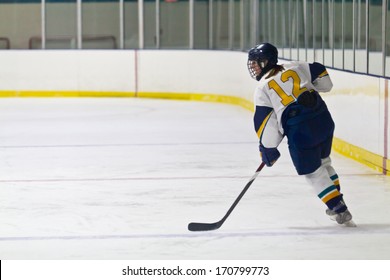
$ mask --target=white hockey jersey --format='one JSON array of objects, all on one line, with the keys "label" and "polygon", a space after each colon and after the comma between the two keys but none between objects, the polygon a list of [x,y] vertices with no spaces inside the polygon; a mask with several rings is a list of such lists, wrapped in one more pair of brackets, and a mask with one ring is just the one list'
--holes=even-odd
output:
[{"label": "white hockey jersey", "polygon": [[326,92],[330,91],[333,85],[325,66],[319,63],[310,64],[305,62],[294,61],[283,64],[284,70],[269,78],[267,73],[263,76],[255,90],[254,98],[255,110],[254,121],[255,129],[259,138],[261,145],[268,148],[273,148],[278,146],[283,138],[283,129],[281,120],[284,110],[291,104],[295,103],[300,95],[304,92],[313,90],[319,92]]}]

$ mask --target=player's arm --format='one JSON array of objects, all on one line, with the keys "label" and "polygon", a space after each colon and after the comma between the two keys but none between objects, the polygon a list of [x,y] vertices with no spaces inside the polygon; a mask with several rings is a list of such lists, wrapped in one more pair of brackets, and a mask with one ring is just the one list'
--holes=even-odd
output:
[{"label": "player's arm", "polygon": [[322,92],[327,92],[331,90],[333,86],[333,84],[327,71],[326,67],[320,63],[316,62],[309,64],[309,67],[311,75],[313,85],[316,87],[317,91]]},{"label": "player's arm", "polygon": [[256,132],[259,138],[259,148],[263,162],[265,162],[267,166],[272,166],[277,160],[281,156],[277,148],[284,136],[279,132],[276,115],[271,107],[263,106],[256,106],[254,117],[254,124]]}]

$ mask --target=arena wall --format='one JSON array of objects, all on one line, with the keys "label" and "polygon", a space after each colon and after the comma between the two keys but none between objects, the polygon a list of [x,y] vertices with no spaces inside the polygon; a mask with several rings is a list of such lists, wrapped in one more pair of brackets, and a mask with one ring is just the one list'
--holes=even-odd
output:
[{"label": "arena wall", "polygon": [[[48,50],[43,51],[19,50],[0,51],[0,97],[120,97],[167,98],[200,101],[222,102],[239,105],[253,111],[252,97],[256,83],[249,75],[246,66],[247,56],[244,52],[193,50]],[[388,80],[383,78],[328,69],[335,86],[331,92],[322,94],[336,122],[334,149],[339,152],[388,175],[389,116],[388,111]]]}]

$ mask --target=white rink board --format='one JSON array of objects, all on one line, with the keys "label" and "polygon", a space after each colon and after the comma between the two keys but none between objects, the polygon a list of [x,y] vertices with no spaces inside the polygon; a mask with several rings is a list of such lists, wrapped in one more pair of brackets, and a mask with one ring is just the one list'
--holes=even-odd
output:
[{"label": "white rink board", "polygon": [[[216,94],[241,97],[251,102],[256,82],[249,77],[246,66],[247,54],[242,52],[221,51],[181,50],[146,50],[136,51],[132,50],[114,51],[101,50],[63,51],[58,50],[48,51],[9,51],[0,52],[0,60],[2,64],[0,71],[0,91],[21,91],[25,90],[36,91],[88,91],[105,92],[109,91],[126,92],[180,93],[189,94]],[[388,99],[385,99],[385,80],[380,78],[334,70],[329,70],[334,83],[334,89],[329,93],[323,94],[336,121],[336,131],[335,136],[349,143],[379,155],[389,157],[383,153],[390,143],[387,133],[389,124],[385,111],[388,106]]]}]

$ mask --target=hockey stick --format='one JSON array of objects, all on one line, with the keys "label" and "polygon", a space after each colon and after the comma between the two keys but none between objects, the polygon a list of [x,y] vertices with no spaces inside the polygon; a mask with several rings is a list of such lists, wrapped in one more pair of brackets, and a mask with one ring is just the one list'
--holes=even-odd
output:
[{"label": "hockey stick", "polygon": [[215,230],[221,227],[222,225],[229,216],[238,203],[244,195],[265,165],[265,164],[263,161],[257,169],[255,173],[245,187],[241,192],[232,205],[225,215],[220,221],[213,223],[201,223],[193,222],[188,225],[188,230],[191,231],[206,231]]}]

